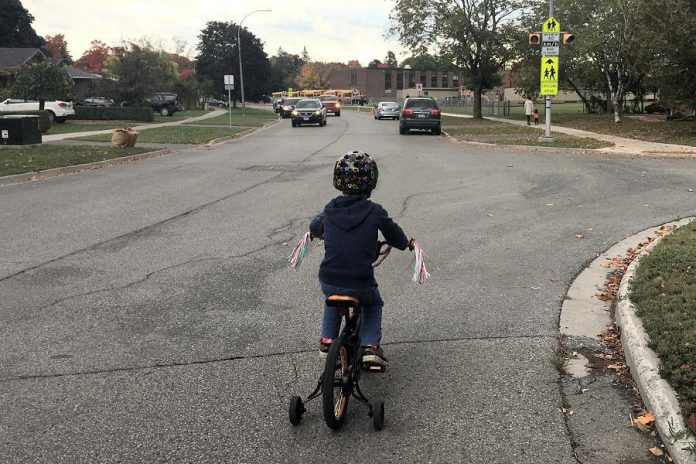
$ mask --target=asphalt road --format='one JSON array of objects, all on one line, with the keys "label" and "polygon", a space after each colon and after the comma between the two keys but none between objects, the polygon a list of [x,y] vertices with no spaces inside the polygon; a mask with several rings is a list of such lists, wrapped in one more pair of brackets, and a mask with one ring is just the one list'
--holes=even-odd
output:
[{"label": "asphalt road", "polygon": [[[330,118],[327,127],[292,128],[287,120],[240,141],[209,148],[189,149],[171,156],[0,189],[0,462],[245,462],[357,462],[576,463],[573,438],[562,412],[561,379],[552,362],[561,301],[571,279],[599,252],[639,230],[695,213],[696,161],[626,158],[457,146],[430,135],[399,136],[396,123],[345,111],[340,118]],[[364,408],[352,402],[345,430],[333,434],[323,423],[319,403],[311,403],[301,425],[293,428],[287,421],[288,398],[295,394],[307,395],[314,386],[320,370],[317,350],[322,301],[315,277],[323,249],[313,243],[301,273],[291,271],[284,258],[306,229],[310,218],[335,194],[330,179],[334,159],[352,148],[372,153],[380,165],[380,183],[373,196],[431,256],[432,280],[422,287],[411,284],[408,253],[393,253],[377,272],[386,305],[383,324],[385,350],[392,364],[385,375],[368,375],[362,383],[366,395],[386,401],[385,430],[375,432]]]}]

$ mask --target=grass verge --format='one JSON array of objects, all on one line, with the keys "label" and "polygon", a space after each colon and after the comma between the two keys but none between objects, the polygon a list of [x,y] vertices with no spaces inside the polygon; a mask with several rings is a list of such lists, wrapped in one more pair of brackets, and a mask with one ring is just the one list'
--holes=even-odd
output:
[{"label": "grass verge", "polygon": [[469,118],[459,118],[443,116],[442,121],[443,129],[453,137],[465,141],[505,145],[514,145],[537,146],[556,148],[594,149],[614,146],[610,143],[593,139],[581,138],[563,134],[554,133],[555,142],[551,143],[538,141],[542,133],[539,129],[523,126],[516,126],[485,119],[481,120],[476,120]]},{"label": "grass verge", "polygon": [[631,299],[651,341],[649,346],[659,355],[661,366],[661,375],[675,390],[688,423],[695,433],[694,422],[696,418],[696,222],[692,222],[667,236],[654,248],[650,254],[641,260],[631,285]]},{"label": "grass verge", "polygon": [[92,121],[88,123],[80,123],[68,121],[64,123],[53,125],[49,130],[46,135],[50,135],[70,133],[84,132],[102,130],[107,130],[130,125],[139,125],[143,123],[128,123],[109,121],[100,122]]},{"label": "grass verge", "polygon": [[[138,138],[138,143],[186,144],[203,144],[215,139],[235,135],[247,129],[245,128],[235,127],[231,128],[219,127],[212,127],[175,126],[173,127],[164,127],[144,130],[140,131]],[[75,138],[77,140],[107,142],[111,140],[111,134],[99,135]]]},{"label": "grass verge", "polygon": [[[155,114],[153,123],[163,123],[176,121],[195,117],[202,116],[208,113],[213,110],[206,111],[204,110],[184,110],[186,111],[176,112],[171,116],[163,116],[159,114]],[[139,123],[136,125],[140,125],[143,123]]]},{"label": "grass verge", "polygon": [[[271,111],[261,110],[250,108],[246,108],[246,115],[243,115],[241,108],[236,109],[232,108],[232,126],[251,127],[259,127],[270,121],[277,119],[277,115]],[[225,126],[229,125],[229,115],[227,111],[224,114],[211,118],[189,123],[192,125],[216,125]]]},{"label": "grass verge", "polygon": [[130,148],[118,149],[110,147],[90,146],[43,145],[35,147],[7,148],[0,149],[0,176],[4,176],[45,170],[53,168],[70,166],[87,163],[112,159],[146,152],[152,150],[145,148]]}]

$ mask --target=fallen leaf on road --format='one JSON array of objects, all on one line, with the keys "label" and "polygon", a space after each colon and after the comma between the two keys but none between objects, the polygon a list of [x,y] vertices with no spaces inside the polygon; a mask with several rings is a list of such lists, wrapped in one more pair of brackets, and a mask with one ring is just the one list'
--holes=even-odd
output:
[{"label": "fallen leaf on road", "polygon": [[693,192],[694,191],[691,187],[690,189],[689,187],[688,192]]},{"label": "fallen leaf on road", "polygon": [[651,433],[651,429],[647,426],[640,424],[635,424],[636,428],[645,433]]},{"label": "fallen leaf on road", "polygon": [[624,369],[626,367],[624,364],[620,363],[615,363],[617,364],[612,364],[607,366],[608,369],[617,370],[617,371],[620,370]]},{"label": "fallen leaf on road", "polygon": [[509,168],[513,167],[513,165],[509,164],[506,166]]},{"label": "fallen leaf on road", "polygon": [[547,203],[546,206],[549,207],[554,207],[554,204],[552,203]]},{"label": "fallen leaf on road", "polygon": [[692,412],[689,416],[687,422],[689,426],[693,429],[696,429],[696,412]]},{"label": "fallen leaf on road", "polygon": [[600,266],[604,268],[609,268],[611,265],[611,263],[607,262],[602,262],[604,263],[600,263]]},{"label": "fallen leaf on road", "polygon": [[653,413],[649,412],[646,413],[646,414],[639,416],[634,419],[634,423],[638,424],[647,425],[650,423],[654,422],[656,419]]},{"label": "fallen leaf on road", "polygon": [[659,457],[664,455],[664,453],[661,449],[657,447],[654,447],[649,449],[649,451],[654,455]]},{"label": "fallen leaf on road", "polygon": [[494,215],[490,213],[487,213],[487,216],[490,217],[494,217]]},{"label": "fallen leaf on road", "polygon": [[582,234],[576,234],[576,238],[579,239],[583,239],[584,237],[584,235]]}]

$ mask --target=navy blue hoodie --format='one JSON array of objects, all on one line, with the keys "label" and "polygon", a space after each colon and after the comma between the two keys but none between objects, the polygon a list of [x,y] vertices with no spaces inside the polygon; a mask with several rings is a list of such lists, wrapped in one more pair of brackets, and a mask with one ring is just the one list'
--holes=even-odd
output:
[{"label": "navy blue hoodie", "polygon": [[394,247],[403,250],[408,246],[408,240],[402,229],[390,218],[382,206],[360,195],[344,195],[333,199],[325,206],[324,211],[311,220],[310,231],[315,237],[323,237],[325,244],[325,256],[320,266],[319,273],[319,280],[333,286],[360,289],[376,285],[372,265],[375,260],[377,251],[378,230],[388,243]]}]

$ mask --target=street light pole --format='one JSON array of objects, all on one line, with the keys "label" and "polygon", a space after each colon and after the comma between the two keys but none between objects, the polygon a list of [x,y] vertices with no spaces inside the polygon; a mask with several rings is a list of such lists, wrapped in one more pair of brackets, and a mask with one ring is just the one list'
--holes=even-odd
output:
[{"label": "street light pole", "polygon": [[240,84],[242,105],[243,111],[243,115],[245,115],[245,102],[244,85],[243,76],[242,61],[241,48],[240,33],[242,26],[242,24],[246,18],[252,14],[259,12],[271,12],[271,9],[264,9],[260,10],[255,10],[247,14],[240,22],[238,26],[237,42],[238,50],[239,62]]}]

